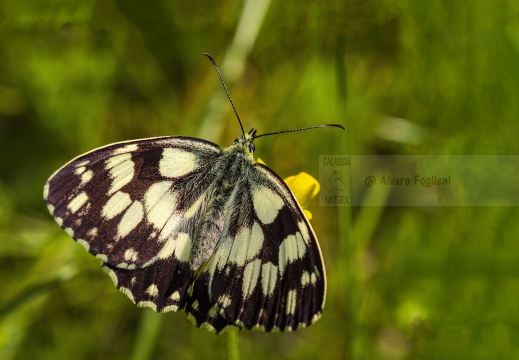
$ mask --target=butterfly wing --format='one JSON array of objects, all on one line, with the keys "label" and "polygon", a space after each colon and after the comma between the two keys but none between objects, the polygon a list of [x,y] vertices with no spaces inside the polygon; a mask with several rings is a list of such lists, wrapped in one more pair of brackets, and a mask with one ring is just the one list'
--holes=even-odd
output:
[{"label": "butterfly wing", "polygon": [[[187,300],[186,311],[197,327],[204,324],[210,329],[219,332],[229,325],[267,331],[288,331],[307,326],[318,320],[324,305],[326,287],[325,272],[321,254],[315,234],[290,190],[276,174],[262,164],[255,164],[238,180],[233,194],[230,200],[239,211],[231,211],[227,217],[222,236],[213,255],[197,275],[190,294],[195,294]],[[208,299],[201,301],[199,295],[205,289],[209,289]]]},{"label": "butterfly wing", "polygon": [[215,160],[221,156],[222,150],[215,144],[198,139],[182,137],[161,137],[113,144],[92,151],[76,158],[54,173],[48,180],[44,188],[44,197],[50,212],[61,227],[79,243],[109,266],[124,269],[134,269],[148,266],[157,260],[157,256],[167,243],[168,238],[203,191],[212,182],[211,167]]},{"label": "butterfly wing", "polygon": [[[194,295],[191,290],[187,296],[195,277],[195,266],[197,251],[202,248],[207,250],[207,254],[211,253],[213,244],[217,243],[211,239],[218,239],[219,235],[212,233],[207,237],[201,236],[201,229],[207,229],[207,214],[214,210],[214,194],[219,190],[219,181],[213,181],[196,190],[191,186],[178,190],[179,193],[188,192],[191,197],[196,193],[196,200],[190,202],[189,208],[181,213],[182,218],[166,240],[162,247],[145,266],[138,268],[119,267],[108,264],[103,264],[103,269],[109,274],[117,288],[139,306],[149,307],[158,312],[176,311],[185,307],[186,303],[191,297],[195,297],[201,301],[208,301],[208,288],[202,289]],[[202,184],[208,179],[214,179],[213,174],[220,174],[224,173],[218,164],[222,163],[219,158],[212,164],[210,172],[201,172],[193,183]]]}]

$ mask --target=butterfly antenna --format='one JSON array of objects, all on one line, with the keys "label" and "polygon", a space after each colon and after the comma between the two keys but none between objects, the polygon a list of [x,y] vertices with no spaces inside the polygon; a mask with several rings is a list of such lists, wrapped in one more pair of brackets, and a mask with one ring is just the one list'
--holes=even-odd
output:
[{"label": "butterfly antenna", "polygon": [[210,54],[206,53],[203,53],[211,62],[218,74],[225,91],[226,94],[230,102],[234,112],[239,122],[242,132],[242,133],[245,138],[245,133],[239,116],[233,102],[225,84],[223,77],[218,67],[213,59]]},{"label": "butterfly antenna", "polygon": [[265,136],[279,134],[284,133],[295,132],[313,129],[319,128],[332,127],[339,128],[343,130],[345,130],[344,126],[343,126],[339,124],[323,124],[321,125],[311,126],[307,127],[289,130],[286,130],[275,132],[263,134],[256,136],[254,136],[254,139]]}]

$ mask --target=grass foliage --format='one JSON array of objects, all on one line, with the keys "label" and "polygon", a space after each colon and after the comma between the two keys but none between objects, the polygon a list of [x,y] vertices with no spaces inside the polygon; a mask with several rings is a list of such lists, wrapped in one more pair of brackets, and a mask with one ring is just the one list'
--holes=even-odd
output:
[{"label": "grass foliage", "polygon": [[[43,182],[55,169],[80,153],[111,142],[162,135],[200,136],[226,147],[241,133],[212,66],[201,53],[210,52],[219,64],[245,126],[259,129],[260,133],[325,123],[343,123],[346,133],[329,129],[257,139],[257,154],[283,178],[304,171],[319,177],[319,155],[337,154],[458,155],[519,155],[519,7],[515,0],[483,1],[312,0],[308,1],[166,1],[23,0],[0,2],[0,358],[5,359],[223,359],[238,349],[226,349],[234,340],[194,328],[181,313],[156,314],[136,307],[114,287],[93,258],[61,231],[48,214],[42,199]],[[239,355],[245,359],[510,359],[519,353],[519,208],[502,206],[459,207],[320,207],[315,199],[309,208],[323,251],[329,280],[327,302],[322,319],[310,328],[288,334],[238,333]],[[392,139],[383,124],[387,118],[402,118],[411,130]],[[366,193],[385,204],[391,193]],[[484,175],[489,183],[503,175],[498,171]],[[517,168],[505,172],[517,180]]]}]

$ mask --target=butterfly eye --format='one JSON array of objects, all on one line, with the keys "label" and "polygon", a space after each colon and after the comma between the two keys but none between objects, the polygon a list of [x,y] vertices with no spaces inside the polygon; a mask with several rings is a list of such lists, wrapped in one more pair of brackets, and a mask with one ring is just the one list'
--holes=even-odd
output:
[{"label": "butterfly eye", "polygon": [[255,150],[255,145],[253,143],[249,143],[249,149],[252,154]]}]

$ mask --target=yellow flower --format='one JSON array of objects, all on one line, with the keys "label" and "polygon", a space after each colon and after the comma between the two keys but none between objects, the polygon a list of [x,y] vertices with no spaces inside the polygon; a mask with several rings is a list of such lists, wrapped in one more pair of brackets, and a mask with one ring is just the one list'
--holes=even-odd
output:
[{"label": "yellow flower", "polygon": [[313,177],[307,173],[301,172],[299,174],[285,178],[284,180],[291,190],[299,203],[308,219],[308,220],[312,220],[312,215],[310,211],[306,210],[309,205],[311,200],[318,194],[320,189],[320,185],[318,181]]},{"label": "yellow flower", "polygon": [[257,162],[266,166],[266,164],[262,159],[258,157],[257,160]]},{"label": "yellow flower", "polygon": [[[308,220],[312,220],[312,215],[310,211],[306,210],[309,205],[311,200],[318,194],[320,189],[320,185],[318,181],[313,177],[307,173],[301,172],[299,174],[285,178],[284,180],[294,195],[301,206]],[[259,157],[256,162],[266,165]]]}]

